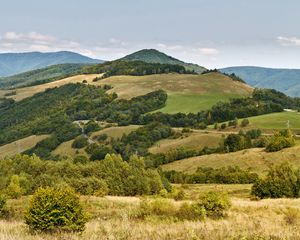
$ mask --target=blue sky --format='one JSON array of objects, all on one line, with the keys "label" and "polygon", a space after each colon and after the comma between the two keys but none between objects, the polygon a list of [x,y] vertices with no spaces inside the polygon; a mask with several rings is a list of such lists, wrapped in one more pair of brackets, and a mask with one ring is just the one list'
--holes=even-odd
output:
[{"label": "blue sky", "polygon": [[65,0],[10,0],[1,2],[0,15],[0,52],[56,51],[63,50],[75,51],[89,56],[107,60],[115,59],[142,48],[155,48],[175,57],[190,62],[194,62],[210,68],[241,65],[251,65],[271,67],[300,68],[300,30],[299,26],[300,20],[300,1],[296,0],[156,0]]}]

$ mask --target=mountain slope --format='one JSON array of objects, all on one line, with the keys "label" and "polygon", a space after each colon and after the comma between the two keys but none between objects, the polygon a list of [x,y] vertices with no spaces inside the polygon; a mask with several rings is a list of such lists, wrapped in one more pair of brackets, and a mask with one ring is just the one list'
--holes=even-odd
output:
[{"label": "mountain slope", "polygon": [[0,88],[16,88],[28,86],[41,84],[65,78],[69,76],[80,74],[81,69],[87,64],[61,64],[57,65],[54,65],[47,67],[26,72],[11,76],[7,77],[0,78]]},{"label": "mountain slope", "polygon": [[171,64],[184,66],[187,70],[193,70],[198,73],[201,73],[206,70],[205,68],[196,64],[188,63],[186,63],[180,60],[174,58],[154,49],[144,49],[126,56],[125,57],[120,59],[120,60],[131,61],[140,61],[152,63]]},{"label": "mountain slope", "polygon": [[229,74],[234,73],[240,77],[244,80],[250,85],[254,87],[268,88],[272,88],[291,96],[300,96],[300,69],[277,69],[257,67],[246,66],[242,67],[232,67],[220,69],[220,71],[224,72]]},{"label": "mountain slope", "polygon": [[55,52],[43,53],[39,52],[17,53],[4,53],[0,54],[0,76],[2,77],[14,75],[20,73],[45,67],[52,65],[67,63],[100,63],[104,61],[94,59],[72,52],[64,51],[59,52]]},{"label": "mountain slope", "polygon": [[103,79],[93,84],[106,85],[110,85],[114,87],[109,92],[116,92],[120,98],[128,99],[160,89],[162,89],[167,92],[168,96],[167,102],[165,108],[158,110],[167,113],[173,113],[184,112],[182,113],[196,112],[208,109],[219,101],[228,101],[232,98],[242,98],[251,95],[253,88],[243,83],[236,81],[234,81],[229,77],[221,73],[213,72],[211,73],[198,75],[192,74],[161,74],[142,76],[115,76]]}]

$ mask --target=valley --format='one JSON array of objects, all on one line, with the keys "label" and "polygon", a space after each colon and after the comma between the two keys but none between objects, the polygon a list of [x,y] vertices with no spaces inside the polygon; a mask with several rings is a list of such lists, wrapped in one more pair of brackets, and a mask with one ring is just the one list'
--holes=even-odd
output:
[{"label": "valley", "polygon": [[[216,70],[207,70],[197,65],[190,65],[152,50],[142,50],[130,56],[130,63],[118,60],[97,65],[80,66],[79,73],[67,78],[55,65],[54,71],[58,73],[57,79],[45,78],[47,83],[39,82],[32,72],[21,74],[24,78],[13,77],[21,87],[5,89],[0,89],[0,168],[4,172],[0,177],[0,202],[4,201],[0,216],[0,238],[25,239],[88,239],[172,239],[176,238],[183,239],[250,239],[254,236],[268,236],[277,228],[276,236],[298,236],[297,230],[287,231],[283,224],[297,228],[299,224],[297,216],[292,224],[289,219],[298,208],[293,207],[298,199],[271,199],[252,201],[265,198],[264,189],[260,189],[274,167],[288,172],[297,180],[297,171],[292,169],[300,169],[299,133],[300,129],[299,100],[270,89],[258,89],[251,87],[235,76],[223,74]],[[61,190],[61,194],[69,190],[68,199],[74,194],[88,216],[83,233],[59,232],[31,234],[22,219],[37,194]],[[220,209],[210,209],[208,202],[221,205]],[[22,87],[33,80],[33,86]],[[168,226],[168,231],[157,231]],[[181,65],[169,65],[173,61]],[[258,223],[248,220],[257,218]],[[47,70],[36,70],[42,73]]]}]

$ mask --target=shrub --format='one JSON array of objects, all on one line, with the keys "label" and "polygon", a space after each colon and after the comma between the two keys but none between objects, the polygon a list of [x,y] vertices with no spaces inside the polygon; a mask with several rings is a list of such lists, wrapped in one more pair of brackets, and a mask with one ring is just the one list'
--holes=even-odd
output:
[{"label": "shrub", "polygon": [[291,147],[295,145],[295,140],[292,134],[289,130],[285,130],[287,131],[283,131],[275,133],[268,144],[267,143],[266,150],[268,152],[274,152],[282,150],[284,148],[286,148]]},{"label": "shrub", "polygon": [[20,177],[17,175],[13,175],[10,180],[10,182],[6,189],[6,192],[9,197],[13,198],[17,198],[21,197],[24,192],[24,191],[20,185]]},{"label": "shrub", "polygon": [[200,196],[200,197],[197,203],[198,207],[199,208],[203,207],[205,210],[208,217],[217,218],[224,217],[225,215],[225,211],[229,209],[231,205],[230,201],[227,195],[223,193],[214,192],[210,191]]},{"label": "shrub", "polygon": [[144,218],[151,215],[162,216],[174,216],[176,213],[176,209],[174,205],[170,200],[159,198],[160,199],[150,200],[142,200],[139,207],[138,214],[139,217]]},{"label": "shrub", "polygon": [[0,195],[0,215],[1,215],[5,207],[6,203],[6,198],[4,196]]},{"label": "shrub", "polygon": [[87,138],[86,138],[83,136],[80,136],[76,137],[72,144],[72,148],[76,148],[79,149],[84,147],[88,145],[88,141]]},{"label": "shrub", "polygon": [[226,123],[222,123],[220,127],[221,129],[225,129],[227,127]]},{"label": "shrub", "polygon": [[185,197],[185,192],[181,189],[175,194],[174,199],[174,200],[179,201],[184,199]]},{"label": "shrub", "polygon": [[105,134],[100,134],[97,139],[97,140],[101,142],[107,140],[108,139],[108,135],[104,133]]},{"label": "shrub", "polygon": [[75,194],[73,190],[69,189],[39,188],[34,194],[31,200],[29,208],[25,214],[25,223],[29,226],[30,230],[37,231],[76,231],[80,232],[84,230],[85,224],[87,220],[85,214],[81,205],[79,201],[79,197]]},{"label": "shrub", "polygon": [[252,187],[251,194],[257,197],[262,198],[270,198],[293,197],[298,197],[299,185],[299,179],[293,169],[290,163],[283,163],[273,167],[271,167],[266,178],[264,179],[259,179]]},{"label": "shrub", "polygon": [[204,207],[196,203],[183,203],[180,207],[179,211],[178,211],[177,215],[179,219],[196,220],[204,220],[206,216],[206,211]]},{"label": "shrub", "polygon": [[250,123],[248,119],[243,119],[241,123],[241,127],[245,127],[249,125],[249,123]]}]

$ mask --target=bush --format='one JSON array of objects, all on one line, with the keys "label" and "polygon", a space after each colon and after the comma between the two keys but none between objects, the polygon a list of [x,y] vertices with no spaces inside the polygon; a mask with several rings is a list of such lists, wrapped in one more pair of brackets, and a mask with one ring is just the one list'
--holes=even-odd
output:
[{"label": "bush", "polygon": [[245,127],[249,125],[249,123],[250,123],[248,119],[243,119],[241,123],[241,127]]},{"label": "bush", "polygon": [[290,163],[283,163],[273,167],[271,167],[266,178],[258,180],[252,187],[251,194],[259,198],[270,198],[293,197],[298,197],[299,191],[299,172],[297,176]]},{"label": "bush", "polygon": [[285,131],[278,132],[274,134],[269,143],[267,144],[266,149],[267,152],[274,152],[282,150],[284,148],[286,148],[291,147],[295,145],[295,140],[292,134],[289,130],[285,130]]},{"label": "bush", "polygon": [[205,210],[208,217],[216,218],[220,218],[225,216],[225,211],[229,209],[231,205],[230,201],[227,195],[223,193],[219,193],[210,191],[200,196],[200,197],[197,203],[198,207],[199,208],[203,207]]},{"label": "bush", "polygon": [[196,220],[204,220],[206,216],[206,211],[204,207],[199,204],[195,203],[183,203],[180,208],[177,214],[177,215],[179,219]]},{"label": "bush", "polygon": [[175,216],[176,214],[176,209],[174,205],[170,200],[164,199],[159,198],[152,201],[150,200],[142,200],[139,207],[138,213],[138,217],[144,218],[148,216],[154,215],[159,216],[170,216],[168,217]]},{"label": "bush", "polygon": [[83,148],[88,145],[88,142],[87,138],[86,138],[83,136],[80,136],[76,137],[72,144],[72,148],[74,148],[78,149]]},{"label": "bush", "polygon": [[0,195],[0,216],[5,208],[6,202],[6,198],[5,197]]},{"label": "bush", "polygon": [[9,197],[14,198],[20,198],[24,192],[24,191],[20,185],[20,177],[17,175],[13,175],[10,180],[10,182],[6,189],[6,192]]},{"label": "bush", "polygon": [[29,208],[25,214],[25,223],[29,226],[30,230],[37,231],[73,231],[80,232],[84,230],[87,219],[84,212],[82,207],[79,201],[79,197],[74,193],[74,191],[68,188],[66,189],[56,189],[47,187],[49,188],[39,188],[34,194],[32,198],[30,203]]}]

